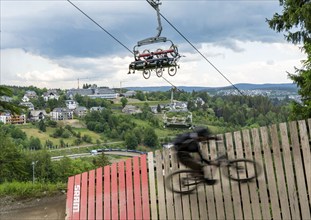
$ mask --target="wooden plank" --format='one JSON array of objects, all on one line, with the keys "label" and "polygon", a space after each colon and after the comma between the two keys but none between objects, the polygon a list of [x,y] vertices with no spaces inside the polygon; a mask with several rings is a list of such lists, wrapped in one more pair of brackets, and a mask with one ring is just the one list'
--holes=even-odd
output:
[{"label": "wooden plank", "polygon": [[[167,212],[167,218],[170,219],[175,219],[174,208],[173,193],[165,187],[166,204]],[[164,175],[165,173],[164,179],[170,172],[170,155],[169,150],[170,149],[166,148],[164,149],[163,149],[162,153],[164,161]]]},{"label": "wooden plank", "polygon": [[[304,168],[307,185],[307,190],[309,197],[309,204],[311,208],[311,166],[311,161],[310,148],[309,139],[307,131],[306,121],[304,120],[302,120],[298,122],[299,126],[299,130],[301,145],[303,156]],[[311,132],[311,128],[309,128],[310,130],[310,134]],[[311,142],[311,138],[310,136],[310,140]]]},{"label": "wooden plank", "polygon": [[280,129],[281,141],[282,145],[284,164],[286,181],[289,201],[291,214],[291,219],[300,219],[299,208],[297,193],[297,189],[296,189],[293,165],[291,154],[289,141],[288,136],[287,126],[286,123],[282,123],[279,125]]},{"label": "wooden plank", "polygon": [[117,219],[119,218],[118,211],[119,211],[118,204],[118,182],[117,167],[117,163],[113,163],[111,166],[111,202],[111,219]]},{"label": "wooden plank", "polygon": [[288,200],[286,184],[284,175],[284,171],[282,162],[282,158],[283,159],[281,154],[279,140],[278,136],[279,136],[278,132],[277,127],[276,125],[272,125],[270,129],[271,134],[272,144],[273,154],[275,167],[277,180],[277,186],[279,194],[279,197],[281,208],[282,219],[289,219],[291,218]]},{"label": "wooden plank", "polygon": [[[215,180],[216,179],[220,181],[215,185],[213,186],[214,190],[215,200],[216,205],[217,219],[225,219],[225,213],[224,209],[225,209],[224,205],[222,191],[223,193],[222,186],[222,185],[220,173],[220,169],[215,169],[214,175],[213,175]],[[214,160],[218,157],[217,151],[216,148],[216,142],[214,141],[210,141],[210,149],[211,159]],[[208,188],[208,185],[207,186]]]},{"label": "wooden plank", "polygon": [[[249,188],[247,183],[243,183],[245,184],[240,184],[240,190],[242,201],[242,208],[244,219],[252,219],[251,205],[249,193]],[[236,150],[236,157],[237,159],[241,158],[245,158],[244,156],[242,142],[242,138],[241,133],[240,131],[236,131],[235,133],[234,131],[234,135]]]},{"label": "wooden plank", "polygon": [[148,181],[147,166],[147,155],[145,154],[141,156],[140,155],[141,165],[141,181],[142,199],[142,203],[143,219],[147,220],[150,219],[150,214],[149,195]]},{"label": "wooden plank", "polygon": [[[182,201],[182,207],[184,219],[191,219],[191,210],[190,205],[191,201],[190,200],[189,195],[185,195],[181,194],[180,196]],[[181,170],[184,169],[186,169],[186,167],[180,163],[179,162],[179,166]]]},{"label": "wooden plank", "polygon": [[[256,218],[261,219],[263,218],[261,214],[259,202],[259,198],[257,190],[256,182],[254,180],[253,182],[248,184],[249,188],[250,196],[251,200],[252,218],[254,219]],[[250,130],[243,130],[242,133],[244,143],[245,157],[247,159],[254,160],[253,155],[250,136]]]},{"label": "wooden plank", "polygon": [[89,170],[89,180],[88,197],[88,208],[87,212],[88,216],[88,219],[95,219],[95,170],[91,170],[90,172]]},{"label": "wooden plank", "polygon": [[298,192],[299,199],[300,203],[300,208],[301,214],[302,219],[311,219],[310,213],[309,202],[308,202],[306,186],[305,181],[305,177],[303,171],[302,159],[300,149],[301,145],[300,147],[298,136],[298,132],[297,125],[295,121],[289,123],[290,133],[291,140],[293,149],[293,157],[294,165],[296,176]]},{"label": "wooden plank", "polygon": [[135,208],[134,206],[135,212],[135,219],[142,219],[142,212],[141,195],[140,177],[140,172],[139,157],[137,156],[133,158],[133,171],[134,193],[134,200]]},{"label": "wooden plank", "polygon": [[124,161],[120,161],[119,163],[118,161],[118,168],[119,186],[119,205],[120,219],[127,219],[126,200],[126,193],[125,176],[125,172]]},{"label": "wooden plank", "polygon": [[96,219],[103,219],[103,192],[102,187],[103,189],[102,180],[103,178],[102,167],[96,169],[96,213],[95,215]]},{"label": "wooden plank", "polygon": [[134,209],[133,189],[133,183],[132,166],[132,159],[128,159],[127,161],[126,159],[126,187],[127,207],[127,215],[128,219],[134,219],[135,214]]},{"label": "wooden plank", "polygon": [[[215,196],[213,186],[205,185],[205,194],[207,201],[206,200],[207,205],[207,209],[208,219],[217,219],[216,209],[215,200]],[[202,153],[203,157],[207,159],[211,159],[209,155],[209,150],[207,145],[203,145],[202,148]]]},{"label": "wooden plank", "polygon": [[87,219],[87,212],[88,206],[87,202],[88,196],[87,191],[88,193],[88,174],[89,173],[86,172],[82,173],[81,190],[81,206],[80,219]]},{"label": "wooden plank", "polygon": [[153,152],[149,152],[148,155],[148,170],[149,180],[150,198],[150,205],[151,215],[151,219],[158,219],[158,214],[157,205],[156,200],[157,202],[156,191],[155,172],[154,173],[155,168],[154,161]]},{"label": "wooden plank", "polygon": [[[221,183],[223,187],[224,206],[224,208],[226,219],[234,219],[233,202],[232,203],[233,199],[231,194],[231,190],[230,181],[222,176],[221,177]],[[217,142],[217,148],[220,154],[221,155],[226,154],[226,150],[227,151],[224,145],[224,137],[221,135],[216,136],[223,141],[221,141]],[[229,151],[232,150],[234,149],[229,149]],[[220,172],[221,173],[222,173],[221,169]]]},{"label": "wooden plank", "polygon": [[159,219],[167,219],[166,210],[165,196],[164,192],[165,192],[164,188],[163,169],[162,160],[162,156],[161,151],[157,150],[156,152],[155,150],[156,162],[156,173],[157,183],[158,199],[159,215]]},{"label": "wooden plank", "polygon": [[74,220],[78,220],[80,219],[81,201],[81,174],[77,174],[79,175],[75,175],[74,185],[73,202],[73,210],[72,219]]},{"label": "wooden plank", "polygon": [[268,195],[266,176],[265,177],[264,171],[265,167],[264,166],[264,162],[263,158],[261,145],[259,131],[259,130],[255,128],[251,130],[253,141],[253,145],[256,163],[257,161],[263,169],[263,173],[258,177],[258,185],[259,189],[260,203],[262,214],[263,219],[271,219],[270,206]]},{"label": "wooden plank", "polygon": [[104,199],[103,197],[104,203],[104,219],[111,219],[111,192],[110,183],[111,179],[110,174],[110,166],[105,166],[104,169]]},{"label": "wooden plank", "polygon": [[74,176],[70,176],[68,179],[67,188],[66,205],[66,220],[71,220],[72,218],[73,201],[74,185]]},{"label": "wooden plank", "polygon": [[272,147],[269,141],[268,131],[267,127],[261,127],[260,129],[261,133],[265,162],[266,169],[268,180],[268,185],[270,196],[272,212],[272,215],[274,219],[281,219],[279,203],[277,191],[276,181],[276,177],[274,172],[273,157],[272,159],[271,148]]},{"label": "wooden plank", "polygon": [[[174,193],[174,200],[175,218],[178,219],[183,219],[182,201],[182,198],[180,194],[176,193]],[[172,167],[172,172],[173,172],[179,169],[178,166],[178,162],[176,154],[174,150],[172,150],[170,151]],[[179,184],[179,180],[175,179],[174,178],[173,183],[175,186]]]},{"label": "wooden plank", "polygon": [[[231,186],[231,191],[233,200],[233,204],[235,217],[237,219],[242,219],[243,217],[242,209],[241,204],[241,197],[239,191],[239,184],[235,182],[231,181],[230,180]],[[231,133],[227,133],[225,134],[226,140],[227,150],[229,159],[233,159],[235,158],[234,151],[233,138]]]}]

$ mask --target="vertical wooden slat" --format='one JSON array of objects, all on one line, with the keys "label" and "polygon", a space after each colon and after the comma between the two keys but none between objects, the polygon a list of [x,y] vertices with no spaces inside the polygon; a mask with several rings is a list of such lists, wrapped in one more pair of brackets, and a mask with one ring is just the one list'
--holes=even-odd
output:
[{"label": "vertical wooden slat", "polygon": [[70,176],[68,179],[67,187],[67,191],[66,206],[66,220],[71,220],[72,218],[73,201],[74,185],[74,176]]},{"label": "vertical wooden slat", "polygon": [[155,167],[154,162],[153,152],[149,152],[148,155],[148,168],[149,180],[150,198],[150,199],[151,219],[158,219],[157,203],[156,202],[157,199],[156,194],[156,190],[155,175],[154,171]]},{"label": "vertical wooden slat", "polygon": [[141,181],[142,199],[142,203],[143,219],[147,220],[150,219],[150,214],[149,195],[148,181],[147,166],[147,157],[144,153],[144,155],[140,156],[141,162]]},{"label": "vertical wooden slat", "polygon": [[[234,215],[233,206],[231,191],[230,181],[226,178],[222,177],[221,180],[223,188],[224,203],[224,207],[226,219],[234,219]],[[217,148],[220,154],[222,155],[226,153],[226,149],[224,145],[225,144],[224,139],[225,138],[221,135],[216,136],[223,141],[218,141],[217,146]],[[230,151],[229,152],[233,150],[232,148],[228,150]],[[221,170],[220,172],[222,172]]]},{"label": "vertical wooden slat", "polygon": [[271,129],[271,134],[273,154],[277,179],[277,184],[279,195],[279,199],[280,201],[282,218],[285,219],[289,219],[291,218],[290,213],[288,200],[286,184],[285,183],[284,171],[282,163],[282,157],[281,152],[278,135],[277,126],[272,124]]},{"label": "vertical wooden slat", "polygon": [[271,154],[271,150],[272,146],[269,144],[269,140],[268,131],[267,127],[262,127],[260,128],[263,145],[264,154],[266,170],[268,179],[268,185],[271,203],[272,210],[272,214],[274,219],[281,219],[279,204],[277,191],[276,182],[276,177],[274,171],[273,159]]},{"label": "vertical wooden slat", "polygon": [[105,166],[104,169],[104,199],[103,197],[104,203],[104,219],[111,219],[111,192],[110,183],[111,179],[110,174],[110,166]]},{"label": "vertical wooden slat", "polygon": [[[174,200],[175,218],[178,219],[183,219],[182,201],[182,198],[180,194],[176,193],[174,193]],[[178,162],[176,154],[173,149],[172,151],[171,149],[170,156],[171,154],[172,171],[173,172],[177,170],[178,168]],[[173,181],[174,186],[177,186],[179,184],[179,180],[175,179]]]},{"label": "vertical wooden slat", "polygon": [[87,212],[88,206],[87,201],[88,197],[87,193],[88,189],[88,174],[89,173],[86,172],[82,173],[81,194],[81,206],[80,219],[87,219]]},{"label": "vertical wooden slat", "polygon": [[[254,182],[250,183],[249,186],[250,195],[251,201],[252,213],[253,219],[258,218],[258,219],[262,219],[262,217],[260,209],[259,200],[256,184],[255,180]],[[243,130],[242,133],[244,142],[245,158],[247,159],[254,160],[253,156],[253,151],[252,151],[250,135],[249,130]]]},{"label": "vertical wooden slat", "polygon": [[111,166],[111,219],[118,219],[119,217],[118,213],[119,209],[118,204],[118,184],[117,177],[118,179],[117,170],[117,163],[113,163]]},{"label": "vertical wooden slat", "polygon": [[[174,211],[174,207],[173,194],[171,191],[166,189],[166,186],[165,189],[166,202],[167,214],[167,218],[170,219],[175,219]],[[167,148],[163,149],[164,169],[165,177],[170,173],[170,155],[169,150],[170,149]]]},{"label": "vertical wooden slat", "polygon": [[133,168],[134,192],[134,200],[135,208],[134,206],[135,212],[135,219],[142,219],[142,210],[141,197],[140,172],[139,157],[137,156],[133,158]]},{"label": "vertical wooden slat", "polygon": [[[189,195],[185,195],[181,194],[180,196],[182,201],[182,207],[184,219],[191,219],[191,210],[190,205],[191,201],[190,200]],[[179,166],[181,170],[184,169],[186,169],[186,167],[180,163],[179,162]]]},{"label": "vertical wooden slat", "polygon": [[127,161],[126,159],[126,187],[127,205],[127,215],[128,219],[134,219],[134,207],[133,190],[133,183],[132,166],[132,159],[128,159]]},{"label": "vertical wooden slat", "polygon": [[[307,183],[307,190],[309,197],[309,204],[311,209],[311,162],[310,147],[308,135],[307,130],[306,121],[304,120],[302,120],[298,122],[299,126],[299,130],[301,145],[303,155],[303,159],[305,171],[305,176]],[[310,134],[311,132],[311,128],[309,128],[310,130]],[[311,142],[311,138],[310,136],[310,140]]]},{"label": "vertical wooden slat", "polygon": [[[244,217],[244,219],[251,219],[252,217],[251,207],[250,202],[248,184],[246,183],[242,184],[240,184],[240,188],[242,200],[242,209]],[[245,158],[244,156],[242,142],[241,132],[239,131],[235,132],[234,131],[234,135],[236,150],[236,157],[237,159],[241,158]]]},{"label": "vertical wooden slat", "polygon": [[[212,186],[214,187],[214,192],[216,204],[217,219],[225,219],[225,211],[222,192],[223,192],[222,188],[222,184],[220,174],[220,169],[216,169],[215,171],[214,178],[215,179],[219,181],[216,185]],[[216,147],[216,143],[215,141],[211,141],[210,144],[210,149],[211,159],[214,160],[218,157]],[[209,187],[208,184],[207,187]]]},{"label": "vertical wooden slat", "polygon": [[95,215],[97,220],[98,218],[99,220],[103,218],[103,194],[102,187],[103,189],[102,182],[103,176],[102,171],[102,167],[96,169],[96,215]]},{"label": "vertical wooden slat", "polygon": [[[242,209],[241,204],[241,197],[239,191],[239,184],[233,181],[229,181],[231,182],[231,190],[233,199],[233,203],[235,218],[238,219],[242,219],[243,217]],[[228,154],[229,159],[231,159],[235,158],[234,151],[232,134],[231,133],[227,133],[225,134],[226,138],[226,142]]]},{"label": "vertical wooden slat", "polygon": [[88,211],[87,209],[88,218],[89,220],[91,219],[95,219],[95,170],[91,170],[90,172],[89,170],[89,180],[88,197]]},{"label": "vertical wooden slat", "polygon": [[[207,201],[207,209],[208,219],[215,219],[217,218],[216,211],[215,200],[215,196],[218,196],[214,194],[213,186],[205,185],[205,194]],[[202,148],[202,154],[204,158],[209,159],[210,159],[209,154],[210,151],[209,150],[207,145],[203,145]]]},{"label": "vertical wooden slat", "polygon": [[300,146],[299,142],[298,135],[297,125],[295,121],[294,122],[290,122],[290,125],[289,125],[293,150],[293,158],[296,176],[297,182],[299,199],[300,203],[300,209],[302,217],[302,219],[311,219],[310,212],[309,204],[307,196],[306,186],[305,181],[305,177],[303,171],[302,160],[300,150]]},{"label": "vertical wooden slat", "polygon": [[261,146],[259,131],[258,129],[254,128],[253,130],[252,128],[253,145],[254,149],[255,159],[263,169],[262,173],[258,178],[259,193],[260,197],[260,202],[262,213],[263,219],[271,219],[270,206],[269,200],[268,196],[267,183],[264,172],[264,164]]},{"label": "vertical wooden slat", "polygon": [[165,185],[164,187],[163,173],[162,156],[161,151],[157,150],[156,152],[155,150],[156,162],[156,173],[157,181],[158,199],[159,215],[159,219],[167,219],[166,211],[166,207],[164,189]]},{"label": "vertical wooden slat", "polygon": [[77,174],[79,175],[75,175],[74,185],[73,206],[73,210],[72,219],[74,220],[78,220],[80,219],[81,201],[81,174]]},{"label": "vertical wooden slat", "polygon": [[283,155],[284,162],[285,174],[287,184],[287,188],[290,207],[291,214],[291,218],[294,219],[299,219],[300,217],[299,211],[299,207],[297,195],[297,189],[296,189],[294,173],[292,160],[291,155],[290,146],[288,137],[288,133],[286,123],[282,123],[278,126],[280,127],[281,143],[282,143]]},{"label": "vertical wooden slat", "polygon": [[126,209],[126,193],[125,176],[125,172],[124,161],[120,161],[119,163],[118,161],[118,165],[119,189],[119,205],[120,219],[125,219],[127,218]]}]

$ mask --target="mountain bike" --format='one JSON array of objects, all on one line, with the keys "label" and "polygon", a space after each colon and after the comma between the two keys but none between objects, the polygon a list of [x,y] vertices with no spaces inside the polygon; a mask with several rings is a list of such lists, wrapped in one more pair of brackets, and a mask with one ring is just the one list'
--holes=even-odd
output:
[{"label": "mountain bike", "polygon": [[[222,155],[214,160],[207,160],[203,158],[204,166],[216,167],[221,169],[223,175],[230,180],[242,183],[249,182],[257,178],[261,174],[262,170],[261,166],[257,162],[253,160],[241,158],[242,159],[228,159],[226,155]],[[205,179],[203,169],[202,171],[187,169],[181,169],[183,170],[178,170],[171,173],[166,177],[165,182],[166,187],[173,192],[177,193],[186,194],[192,193],[198,186],[200,184],[209,184],[208,179]]]}]

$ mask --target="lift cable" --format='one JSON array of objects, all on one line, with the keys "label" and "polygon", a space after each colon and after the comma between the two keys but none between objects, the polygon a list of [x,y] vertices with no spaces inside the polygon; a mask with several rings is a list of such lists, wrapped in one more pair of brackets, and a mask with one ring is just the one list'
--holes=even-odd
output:
[{"label": "lift cable", "polygon": [[224,77],[227,81],[228,82],[242,95],[244,96],[244,95],[241,90],[238,89],[224,74],[210,61],[191,43],[175,26],[167,19],[166,18],[166,17],[159,12],[159,13],[164,20],[186,41],[208,62],[218,73],[222,75],[222,77]]},{"label": "lift cable", "polygon": [[66,0],[77,9],[84,15],[94,23],[100,28],[104,31],[111,37],[121,45],[127,50],[131,53],[133,54],[133,51],[131,50],[115,37],[111,34],[104,28],[93,19],[89,16],[77,6],[74,4],[69,0]]}]

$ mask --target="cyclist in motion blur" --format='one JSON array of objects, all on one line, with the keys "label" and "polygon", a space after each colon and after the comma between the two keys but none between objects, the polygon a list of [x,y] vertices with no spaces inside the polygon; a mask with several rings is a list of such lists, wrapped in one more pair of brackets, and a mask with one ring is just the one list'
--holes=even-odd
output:
[{"label": "cyclist in motion blur", "polygon": [[[218,138],[211,135],[211,133],[207,128],[199,127],[195,128],[193,132],[185,133],[178,136],[176,138],[173,143],[176,151],[177,157],[180,162],[187,167],[200,172],[200,173],[204,175],[205,180],[208,185],[213,185],[217,183],[217,180],[211,179],[208,178],[208,172],[207,174],[204,168],[203,170],[204,164],[202,164],[203,158],[202,154],[200,150],[200,142],[211,140],[218,140]],[[200,157],[201,161],[199,161],[194,157],[190,154],[193,153],[197,153]]]}]

